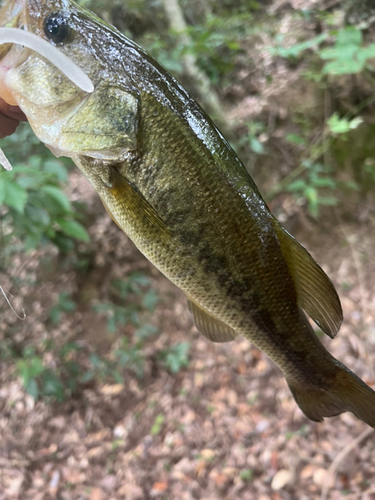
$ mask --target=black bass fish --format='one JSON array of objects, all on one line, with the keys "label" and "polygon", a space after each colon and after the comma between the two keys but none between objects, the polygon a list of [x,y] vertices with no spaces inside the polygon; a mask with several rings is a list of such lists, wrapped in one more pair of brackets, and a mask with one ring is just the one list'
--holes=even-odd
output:
[{"label": "black bass fish", "polygon": [[[306,250],[273,217],[250,176],[234,152],[207,115],[174,78],[138,46],[114,28],[69,0],[10,0],[0,11],[0,42],[2,46],[0,67],[0,95],[10,104],[17,104],[26,115],[37,136],[57,155],[69,156],[92,184],[112,218],[154,265],[185,293],[198,330],[213,342],[228,342],[241,334],[266,353],[282,370],[296,402],[309,419],[316,421],[348,411],[375,428],[375,392],[327,351],[316,336],[305,315],[305,311],[325,333],[333,339],[343,321],[340,301],[332,283]],[[59,54],[66,58],[61,62]]]}]

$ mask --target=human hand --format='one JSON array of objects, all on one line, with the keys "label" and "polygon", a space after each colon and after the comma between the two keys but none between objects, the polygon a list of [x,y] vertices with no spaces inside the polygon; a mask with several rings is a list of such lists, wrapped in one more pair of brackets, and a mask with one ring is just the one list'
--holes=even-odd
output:
[{"label": "human hand", "polygon": [[13,134],[18,126],[20,121],[27,121],[26,117],[19,107],[15,106],[11,106],[7,104],[4,100],[0,98],[0,139]]}]

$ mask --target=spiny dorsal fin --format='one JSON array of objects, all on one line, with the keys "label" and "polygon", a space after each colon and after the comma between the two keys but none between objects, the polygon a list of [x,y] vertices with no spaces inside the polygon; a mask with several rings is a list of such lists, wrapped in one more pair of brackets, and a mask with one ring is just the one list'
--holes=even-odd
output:
[{"label": "spiny dorsal fin", "polygon": [[334,338],[340,328],[343,318],[342,310],[339,298],[334,286],[328,277],[303,246],[282,227],[278,226],[276,230],[282,249],[284,257],[295,284],[298,304],[329,337]]},{"label": "spiny dorsal fin", "polygon": [[235,330],[228,326],[220,320],[216,318],[196,304],[193,300],[187,299],[189,308],[194,318],[196,328],[208,339],[214,342],[220,343],[227,342],[234,340],[238,334]]}]

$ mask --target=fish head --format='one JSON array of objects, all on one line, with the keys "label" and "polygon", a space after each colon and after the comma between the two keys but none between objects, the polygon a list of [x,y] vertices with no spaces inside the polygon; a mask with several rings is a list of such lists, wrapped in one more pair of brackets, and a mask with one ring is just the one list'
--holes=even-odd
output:
[{"label": "fish head", "polygon": [[121,161],[129,151],[136,148],[136,139],[138,108],[138,96],[125,80],[119,59],[119,39],[122,35],[89,12],[69,0],[9,0],[2,4],[0,12],[0,97],[10,104],[19,106],[26,115],[30,124],[38,138],[58,156],[73,156],[82,155],[112,161]]}]

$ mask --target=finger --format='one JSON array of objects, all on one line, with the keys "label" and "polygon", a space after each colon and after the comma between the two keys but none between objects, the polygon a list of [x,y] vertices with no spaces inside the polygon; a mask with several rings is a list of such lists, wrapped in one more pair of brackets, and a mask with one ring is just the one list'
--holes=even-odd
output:
[{"label": "finger", "polygon": [[2,99],[0,99],[0,112],[16,120],[21,121],[27,121],[27,119],[25,115],[20,109],[18,106],[12,106],[8,104]]},{"label": "finger", "polygon": [[19,120],[14,119],[1,113],[0,114],[0,139],[13,134],[18,126],[19,124]]}]

